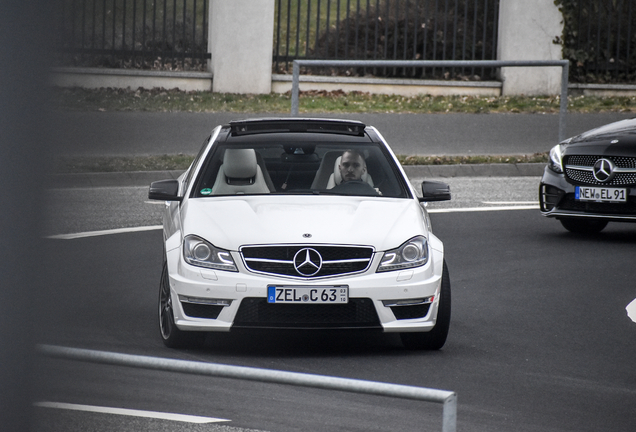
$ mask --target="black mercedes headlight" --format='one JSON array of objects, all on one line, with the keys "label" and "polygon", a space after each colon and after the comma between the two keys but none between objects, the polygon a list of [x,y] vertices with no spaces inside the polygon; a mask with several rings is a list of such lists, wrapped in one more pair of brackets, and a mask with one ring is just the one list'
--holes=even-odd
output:
[{"label": "black mercedes headlight", "polygon": [[185,236],[183,248],[184,258],[187,263],[196,266],[220,270],[232,271],[237,272],[237,268],[229,251],[217,248],[208,242],[194,235]]},{"label": "black mercedes headlight", "polygon": [[399,247],[385,252],[377,270],[379,272],[397,270],[416,267],[424,265],[428,260],[428,245],[426,237],[422,236],[418,236],[409,240]]}]

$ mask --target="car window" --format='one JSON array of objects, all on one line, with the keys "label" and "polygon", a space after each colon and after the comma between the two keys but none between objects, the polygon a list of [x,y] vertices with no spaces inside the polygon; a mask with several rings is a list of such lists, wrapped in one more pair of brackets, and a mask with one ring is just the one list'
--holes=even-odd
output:
[{"label": "car window", "polygon": [[[400,172],[389,153],[381,145],[374,143],[362,144],[355,142],[326,142],[270,143],[257,142],[236,144],[217,143],[203,165],[191,197],[202,197],[243,194],[247,195],[262,194],[327,194],[410,198],[410,193]],[[343,166],[359,167],[356,174],[345,173],[344,179],[341,170]]]}]

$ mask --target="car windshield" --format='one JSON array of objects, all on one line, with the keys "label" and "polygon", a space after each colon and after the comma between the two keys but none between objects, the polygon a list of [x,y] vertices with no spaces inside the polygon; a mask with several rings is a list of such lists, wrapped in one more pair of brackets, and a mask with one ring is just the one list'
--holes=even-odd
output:
[{"label": "car windshield", "polygon": [[355,142],[304,142],[265,143],[261,141],[249,143],[216,143],[202,166],[191,194],[193,198],[224,195],[289,194],[321,195],[325,194],[403,198],[411,198],[410,192],[403,177],[390,154],[380,144],[369,142],[362,144]]}]

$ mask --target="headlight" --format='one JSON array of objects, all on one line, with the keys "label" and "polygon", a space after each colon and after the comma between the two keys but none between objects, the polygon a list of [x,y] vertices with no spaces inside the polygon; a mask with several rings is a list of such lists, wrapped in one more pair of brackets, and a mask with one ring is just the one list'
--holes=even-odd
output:
[{"label": "headlight", "polygon": [[557,173],[563,173],[564,171],[562,163],[562,148],[561,143],[552,148],[549,155],[548,167],[553,171]]},{"label": "headlight", "polygon": [[215,247],[208,242],[194,235],[185,237],[183,251],[185,261],[189,264],[196,266],[220,270],[233,271],[238,271],[229,251],[223,250]]},{"label": "headlight", "polygon": [[385,252],[377,271],[379,272],[396,270],[421,266],[425,264],[428,260],[428,246],[427,239],[423,236],[418,236],[408,241],[399,247]]}]

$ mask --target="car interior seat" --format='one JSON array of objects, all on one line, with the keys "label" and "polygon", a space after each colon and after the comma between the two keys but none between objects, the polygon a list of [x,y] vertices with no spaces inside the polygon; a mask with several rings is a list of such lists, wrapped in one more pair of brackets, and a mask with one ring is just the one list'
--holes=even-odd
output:
[{"label": "car interior seat", "polygon": [[270,189],[267,184],[261,168],[258,164],[255,149],[226,149],[223,158],[223,163],[219,169],[212,191],[213,195],[237,194],[252,193],[270,193]]}]

